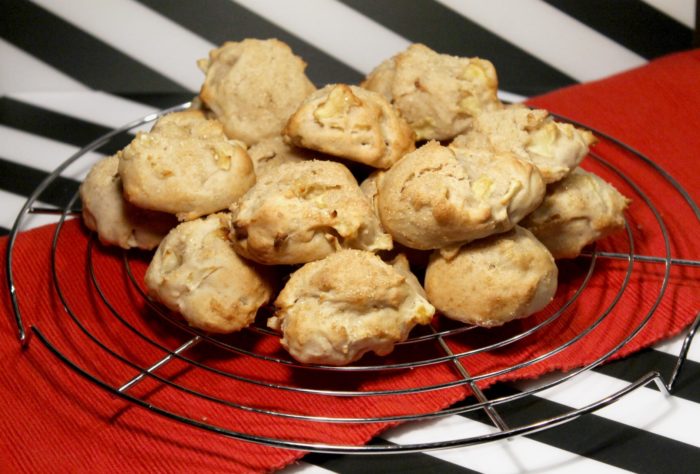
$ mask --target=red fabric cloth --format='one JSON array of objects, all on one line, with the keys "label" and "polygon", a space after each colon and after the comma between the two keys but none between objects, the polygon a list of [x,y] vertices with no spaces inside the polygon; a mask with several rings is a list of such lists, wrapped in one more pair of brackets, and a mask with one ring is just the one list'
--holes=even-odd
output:
[{"label": "red fabric cloth", "polygon": [[[0,298],[0,361],[0,471],[129,472],[257,472],[278,469],[304,454],[237,440],[172,421],[103,391],[65,366],[34,337],[24,350],[18,343],[8,293],[3,289]],[[120,356],[146,367],[165,356],[162,350],[146,342],[111,313],[125,314],[129,325],[173,350],[191,337],[154,315],[131,284],[120,253],[97,245],[88,253],[88,236],[78,221],[67,222],[59,237],[56,267],[61,293],[54,291],[49,259],[53,226],[26,232],[16,242],[13,268],[25,322],[38,328],[67,357],[105,383],[118,387],[140,372],[118,360]],[[604,131],[632,145],[669,171],[697,201],[700,142],[700,50],[663,58],[641,68],[605,80],[564,89],[530,102]],[[600,259],[584,292],[562,316],[532,335],[499,350],[477,353],[462,360],[472,376],[484,376],[515,363],[526,362],[519,370],[478,382],[484,387],[497,381],[534,377],[553,370],[574,368],[601,357],[617,345],[655,308],[662,288],[664,265],[635,262],[625,288],[628,262]],[[342,417],[374,417],[436,411],[470,394],[461,386],[413,394],[354,397],[327,396],[274,389],[226,377],[176,359],[156,373],[170,381],[244,405],[287,413]],[[259,436],[320,442],[360,444],[387,427],[388,423],[346,424],[306,421],[243,410],[187,394],[147,377],[127,393],[154,405],[200,421]],[[450,362],[391,372],[331,375],[320,371],[299,369],[242,354],[232,354],[203,343],[183,355],[214,368],[274,384],[354,390],[385,390],[452,383],[458,376]],[[602,140],[593,150],[634,180],[658,207],[670,234],[672,257],[698,259],[698,221],[690,208],[652,168]],[[700,269],[673,265],[665,292],[648,325],[614,357],[621,357],[680,331],[692,321],[699,307]],[[474,330],[446,339],[454,353],[475,350],[544,320],[574,294],[585,277],[588,259],[560,263],[561,286],[555,303],[543,313],[496,330]],[[604,176],[633,200],[629,213],[636,254],[663,256],[665,251],[660,229],[642,196],[611,168],[589,156],[583,166]],[[274,338],[247,333],[225,339],[260,354],[285,357]],[[443,354],[434,341],[399,347],[388,359],[395,362]],[[601,249],[622,252],[630,250],[626,235],[616,235],[599,244]],[[535,364],[527,361],[548,353],[578,334],[586,334],[571,347]],[[84,327],[116,355],[109,354],[87,336],[64,309],[62,297]],[[94,290],[86,255],[93,259],[94,278],[114,308],[107,307]],[[146,256],[129,257],[137,282],[146,268]],[[614,304],[614,308],[596,326],[595,319]],[[4,264],[6,238],[0,244]]]}]

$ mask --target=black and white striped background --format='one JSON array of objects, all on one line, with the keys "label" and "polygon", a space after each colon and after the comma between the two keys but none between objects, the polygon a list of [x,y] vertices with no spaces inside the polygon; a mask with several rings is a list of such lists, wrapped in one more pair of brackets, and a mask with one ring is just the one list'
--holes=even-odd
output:
[{"label": "black and white striped background", "polygon": [[[378,63],[414,42],[422,42],[443,53],[489,58],[497,66],[502,97],[517,100],[576,83],[597,79],[644,64],[655,57],[697,46],[695,0],[545,0],[503,0],[499,1],[419,0],[236,0],[176,1],[136,0],[40,0],[34,1],[0,0],[0,234],[7,234],[23,201],[51,170],[85,144],[115,127],[164,107],[186,101],[196,93],[203,79],[194,62],[223,41],[254,37],[278,37],[309,63],[307,73],[315,83],[357,82]],[[508,441],[447,451],[386,457],[310,455],[286,472],[622,472],[700,472],[700,344],[694,345],[674,396],[665,399],[655,388],[643,388],[617,404],[560,427]],[[571,384],[545,392],[527,402],[527,411],[508,406],[504,415],[516,423],[557,414],[608,395],[655,367],[668,375],[681,342],[675,339],[622,361],[598,368]],[[390,442],[409,443],[489,432],[488,421],[472,414],[401,426],[381,436]],[[89,168],[84,165],[68,172],[40,198],[46,205],[63,205]],[[527,383],[493,388],[493,396],[527,388]],[[31,217],[28,227],[50,222],[50,217]],[[116,150],[104,148],[93,154],[93,160]]]}]

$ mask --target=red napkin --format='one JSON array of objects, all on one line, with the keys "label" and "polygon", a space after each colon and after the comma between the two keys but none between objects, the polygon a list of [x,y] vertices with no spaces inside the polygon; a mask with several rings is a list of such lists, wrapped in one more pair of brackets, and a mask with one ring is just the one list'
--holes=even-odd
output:
[{"label": "red napkin", "polygon": [[[303,453],[238,440],[176,422],[106,392],[68,368],[35,337],[24,350],[18,345],[8,293],[1,291],[0,354],[4,367],[0,374],[0,463],[3,472],[21,471],[134,472],[152,471],[257,472],[278,469],[299,458]],[[260,437],[361,445],[391,423],[343,424],[278,416],[242,409],[235,404],[283,413],[333,417],[380,417],[432,412],[470,395],[468,388],[453,384],[460,378],[451,361],[389,372],[329,374],[228,351],[208,343],[202,343],[182,354],[196,364],[175,359],[156,372],[164,381],[147,377],[126,393],[147,403],[201,422]],[[555,370],[573,368],[603,357],[624,341],[655,310],[648,324],[613,357],[621,357],[680,331],[691,322],[699,308],[700,269],[675,265],[670,268],[667,287],[663,287],[665,265],[651,263],[629,262],[600,258],[582,295],[559,317],[530,336],[494,351],[478,350],[544,321],[575,294],[585,279],[590,259],[560,263],[561,285],[555,302],[543,313],[496,330],[474,330],[446,338],[453,353],[475,352],[461,361],[483,388],[497,381],[533,377]],[[140,372],[121,361],[120,356],[145,368],[164,357],[163,350],[143,340],[140,333],[173,350],[193,337],[163,320],[143,302],[124,267],[121,252],[91,244],[79,221],[71,221],[61,230],[55,267],[61,294],[53,289],[49,258],[54,225],[26,232],[17,240],[13,267],[24,318],[74,363],[104,383],[118,388]],[[598,82],[572,87],[535,99],[530,104],[544,107],[616,136],[658,162],[697,199],[700,110],[700,50],[663,58],[639,69]],[[669,231],[672,257],[698,259],[698,221],[689,206],[655,170],[635,157],[603,141],[592,150],[633,180],[657,207]],[[654,214],[639,193],[615,171],[591,155],[583,166],[602,175],[634,200],[628,214],[636,254],[664,256],[664,242]],[[446,385],[444,389],[397,395],[346,397],[297,392],[250,383],[240,378],[258,379],[272,385],[367,391]],[[221,339],[271,358],[286,358],[275,339],[263,334],[247,333]],[[431,340],[399,347],[387,360],[395,363],[444,355],[440,346]],[[630,252],[629,242],[624,232],[600,243],[600,250]],[[147,255],[128,254],[135,281],[139,283],[147,263]],[[228,406],[172,388],[166,381],[229,401]],[[523,367],[497,376],[485,377],[519,362]],[[93,286],[93,277],[111,307],[105,304]],[[563,341],[574,341],[569,349],[557,352]],[[536,363],[532,359],[552,352],[552,356]],[[197,362],[220,371],[202,370]],[[64,309],[65,302],[81,326]],[[113,353],[99,346],[83,329]],[[0,244],[4,260],[6,238]],[[112,311],[125,316],[122,323]],[[363,363],[379,362],[368,357]]]}]

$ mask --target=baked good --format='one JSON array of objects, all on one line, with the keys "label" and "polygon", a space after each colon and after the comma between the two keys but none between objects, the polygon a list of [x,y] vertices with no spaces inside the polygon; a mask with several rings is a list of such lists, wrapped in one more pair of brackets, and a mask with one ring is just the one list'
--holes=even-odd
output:
[{"label": "baked good", "polygon": [[555,121],[546,110],[529,108],[523,105],[518,104],[504,107],[498,110],[488,111],[475,117],[472,129],[461,136],[456,137],[451,146],[457,148],[473,149],[487,147],[496,152],[512,152],[521,159],[531,162],[537,167],[546,183],[551,183],[562,179],[581,162],[588,152],[590,146],[595,142],[595,138],[590,131],[575,127],[570,124]]},{"label": "baked good", "polygon": [[200,98],[224,125],[224,130],[229,137],[243,141],[249,146],[264,139],[280,135],[289,117],[315,88],[304,72],[307,64],[292,52],[288,45],[276,39],[246,39],[240,42],[227,42],[209,53],[209,58],[200,60],[197,64],[206,75],[200,93]]},{"label": "baked good", "polygon": [[415,149],[415,137],[412,130],[381,94],[355,86],[342,84],[331,84],[311,94],[289,119],[284,131],[285,136],[295,145],[311,149],[381,169],[388,169],[406,153]]},{"label": "baked good", "polygon": [[138,248],[149,250],[155,248],[172,227],[176,225],[177,221],[173,215],[139,208],[128,202],[123,198],[121,180],[118,173],[119,159],[114,155],[101,160],[93,166],[80,187],[80,196],[82,203],[82,212],[83,220],[87,227],[96,232],[100,241],[106,244],[116,245],[125,249]]},{"label": "baked good", "polygon": [[160,244],[146,272],[145,281],[149,294],[169,308],[180,313],[190,326],[214,333],[230,333],[248,326],[254,321],[257,311],[271,299],[273,291],[273,283],[268,270],[245,260],[235,253],[227,238],[230,216],[225,213],[217,213],[203,218],[182,223],[170,232]]},{"label": "baked good", "polygon": [[393,350],[395,343],[406,339],[411,329],[417,324],[429,324],[435,310],[423,296],[417,280],[408,270],[405,259],[396,261],[397,269],[370,252],[355,250],[342,250],[321,260],[306,264],[293,274],[275,301],[276,312],[267,325],[282,332],[281,345],[298,361],[304,363],[340,366],[349,364],[371,351],[381,356],[389,354]]},{"label": "baked good", "polygon": [[350,171],[342,164],[330,161],[310,160],[279,165],[274,173],[264,174],[253,188],[231,207],[233,215],[231,237],[235,250],[247,258],[265,264],[298,264],[320,259],[342,248],[354,248],[373,251],[392,248],[392,238],[383,232],[378,218],[373,211],[370,201],[363,194]]},{"label": "baked good", "polygon": [[286,143],[282,136],[277,136],[262,140],[249,148],[248,153],[254,167],[256,176],[260,176],[265,173],[275,169],[280,165],[284,163],[303,161],[313,158],[313,153],[309,150],[291,145]]},{"label": "baked good", "polygon": [[255,176],[252,164],[242,143],[227,139],[221,125],[217,120],[208,120],[200,110],[187,110],[169,114],[159,119],[150,132],[139,132],[131,143],[119,153],[119,172],[123,185],[124,195],[129,202],[143,208],[175,214],[179,220],[189,220],[227,208],[254,184]]},{"label": "baked good", "polygon": [[414,130],[418,140],[429,139],[446,140],[466,131],[470,126],[474,117],[486,111],[500,108],[501,104],[497,96],[498,83],[495,68],[491,62],[478,58],[464,58],[438,53],[421,44],[413,44],[404,51],[380,64],[362,83],[362,87],[375,91],[385,96]]},{"label": "baked good", "polygon": [[596,175],[577,167],[572,173],[561,181],[549,186],[547,193],[541,206],[523,220],[521,224],[532,232],[549,250],[555,258],[576,258],[584,247],[623,228],[625,224],[624,212],[630,201],[611,185]]},{"label": "baked good", "polygon": [[446,259],[438,252],[433,253],[425,275],[425,289],[429,300],[439,312],[449,318],[466,323],[487,327],[499,326],[509,321],[528,316],[545,307],[552,299],[556,291],[558,271],[553,258],[546,248],[526,229],[516,226],[512,231],[463,245],[452,259]]},{"label": "baked good", "polygon": [[421,250],[455,247],[466,242],[509,230],[521,219],[539,205],[544,195],[545,187],[538,172],[531,164],[523,162],[509,154],[466,155],[432,141],[405,157],[383,175],[378,190],[378,210],[383,225],[396,241],[408,247]]}]

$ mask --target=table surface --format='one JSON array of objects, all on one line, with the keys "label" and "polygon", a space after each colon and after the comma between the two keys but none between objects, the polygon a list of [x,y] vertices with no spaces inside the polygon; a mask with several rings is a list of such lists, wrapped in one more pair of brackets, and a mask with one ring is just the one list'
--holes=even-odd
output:
[{"label": "table surface", "polygon": [[[203,77],[193,63],[221,42],[249,37],[276,37],[286,42],[309,63],[307,74],[316,83],[357,82],[377,64],[414,42],[424,42],[440,52],[491,59],[498,68],[502,98],[516,101],[566,86],[600,78],[644,64],[654,58],[691,47],[695,17],[693,1],[605,2],[605,9],[596,7],[602,2],[533,1],[505,2],[413,1],[255,1],[157,2],[153,0],[95,2],[42,0],[34,2],[4,1],[0,45],[0,235],[7,234],[27,196],[51,170],[86,143],[85,138],[100,130],[108,131],[130,121],[194,97]],[[694,344],[679,382],[685,390],[666,398],[651,387],[642,388],[616,404],[546,432],[467,448],[390,457],[376,457],[311,454],[285,472],[594,472],[635,471],[672,472],[700,470],[700,344]],[[584,375],[572,386],[538,394],[533,409],[546,413],[554,404],[577,408],[586,402],[586,387],[595,386],[602,394],[611,394],[648,370],[670,368],[683,340],[679,337]],[[384,440],[399,443],[428,441],[449,432],[469,434],[481,423],[458,415],[436,421],[400,426],[381,435]],[[32,217],[25,229],[53,221],[49,215]],[[614,442],[600,446],[596,438],[614,433]],[[651,466],[641,453],[656,453],[659,462]],[[688,462],[673,466],[669,453]],[[69,176],[78,180],[84,176],[84,168]]]}]

